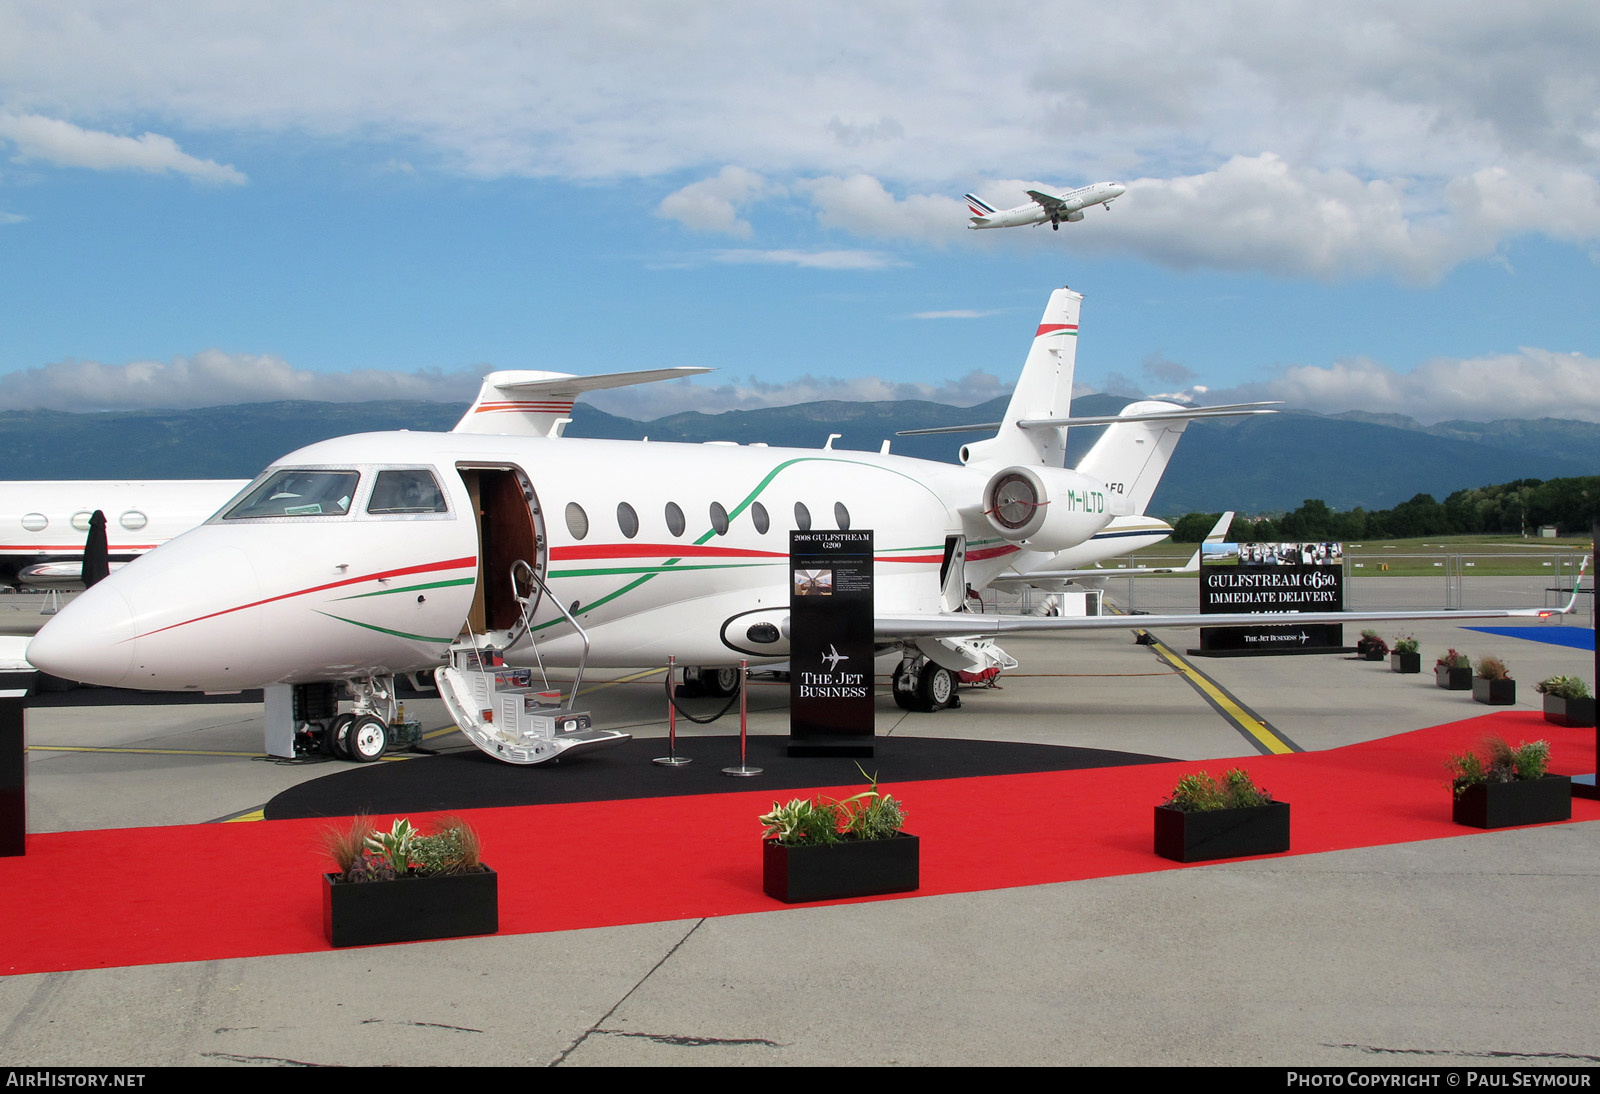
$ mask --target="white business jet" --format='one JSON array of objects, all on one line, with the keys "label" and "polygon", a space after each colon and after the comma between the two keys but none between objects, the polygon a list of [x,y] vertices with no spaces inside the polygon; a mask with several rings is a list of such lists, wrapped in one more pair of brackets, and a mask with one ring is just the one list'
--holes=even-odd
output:
[{"label": "white business jet", "polygon": [[971,193],[963,195],[972,213],[969,229],[1001,228],[1037,225],[1049,222],[1054,230],[1058,230],[1062,221],[1073,222],[1084,220],[1084,210],[1095,204],[1102,204],[1109,210],[1111,202],[1125,193],[1127,188],[1120,183],[1107,181],[1092,184],[1059,194],[1040,190],[1025,190],[1034,203],[999,212],[983,199]]},{"label": "white business jet", "polygon": [[199,525],[248,484],[249,480],[176,480],[120,481],[77,480],[73,481],[17,481],[0,484],[0,583],[34,587],[49,587],[82,583],[82,558],[92,513],[99,509],[107,515],[108,552],[113,569],[164,542]]},{"label": "white business jet", "polygon": [[[561,438],[573,398],[582,390],[682,376],[678,369],[587,378],[544,373],[493,373],[454,432],[373,432],[313,444],[283,457],[202,526],[135,560],[81,595],[41,629],[27,651],[34,666],[66,679],[154,690],[234,691],[254,687],[345,685],[354,706],[330,726],[358,760],[381,754],[394,709],[393,676],[434,669],[441,696],[464,734],[492,757],[524,765],[627,736],[594,728],[573,706],[578,680],[564,704],[548,704],[531,688],[505,688],[498,664],[574,667],[656,667],[668,662],[707,667],[779,663],[789,659],[789,529],[872,528],[875,534],[875,635],[881,649],[902,651],[893,697],[907,709],[948,705],[958,671],[983,667],[982,641],[1002,633],[1130,627],[1126,619],[1012,617],[961,612],[969,586],[980,590],[1015,563],[1026,566],[1087,541],[1129,508],[1125,496],[1063,463],[1081,296],[1065,288],[1053,292],[997,435],[963,446],[961,466],[878,453]],[[1356,622],[1381,618],[1466,618],[1463,613],[1304,613],[1295,622]],[[1195,617],[1140,616],[1139,626],[1197,626]],[[1205,624],[1260,623],[1257,615],[1206,616]]]}]

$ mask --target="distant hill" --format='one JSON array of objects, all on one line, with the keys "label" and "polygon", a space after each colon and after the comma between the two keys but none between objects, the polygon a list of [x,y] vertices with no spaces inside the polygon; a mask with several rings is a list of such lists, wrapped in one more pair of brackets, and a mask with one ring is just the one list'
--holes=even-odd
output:
[{"label": "distant hill", "polygon": [[[1320,498],[1336,509],[1391,507],[1423,492],[1441,499],[1453,491],[1521,478],[1549,478],[1600,474],[1600,425],[1568,420],[1449,422],[1427,427],[1399,415],[1346,414],[1332,417],[1293,411],[1277,415],[1192,423],[1150,507],[1162,516],[1234,508],[1248,514],[1292,510],[1308,498]],[[279,402],[184,410],[71,413],[44,411],[0,411],[0,477],[7,479],[248,477],[288,452],[321,439],[364,431],[449,429],[465,411],[465,404],[390,401],[362,403]],[[999,420],[1005,399],[965,408],[920,401],[852,403],[832,401],[718,414],[681,413],[646,422],[613,416],[580,403],[567,436],[694,442],[716,440],[818,449],[835,432],[837,449],[875,451],[888,438],[895,453],[953,462],[961,442],[983,434],[894,437],[896,430]],[[1130,400],[1094,394],[1075,401],[1080,414],[1114,413]],[[1071,435],[1068,460],[1074,464],[1101,431],[1081,428]]]}]

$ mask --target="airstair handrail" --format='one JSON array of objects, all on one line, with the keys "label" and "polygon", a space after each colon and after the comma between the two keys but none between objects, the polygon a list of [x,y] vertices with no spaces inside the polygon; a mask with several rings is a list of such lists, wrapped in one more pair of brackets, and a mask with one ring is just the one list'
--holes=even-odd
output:
[{"label": "airstair handrail", "polygon": [[[543,596],[547,596],[581,639],[583,651],[578,664],[567,706],[570,710],[575,708],[582,677],[591,645],[589,636],[570,610],[559,601],[534,567],[525,560],[519,559],[512,563],[511,573],[514,590],[519,569],[526,570],[527,575],[538,588]],[[528,603],[520,601],[523,610],[522,629],[528,633],[531,641],[533,622]]]}]

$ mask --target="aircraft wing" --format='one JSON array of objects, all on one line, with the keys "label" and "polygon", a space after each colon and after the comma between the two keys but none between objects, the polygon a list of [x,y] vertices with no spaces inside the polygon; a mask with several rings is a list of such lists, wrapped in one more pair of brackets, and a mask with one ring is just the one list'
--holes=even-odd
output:
[{"label": "aircraft wing", "polygon": [[1029,190],[1026,192],[1031,199],[1046,209],[1051,210],[1063,207],[1067,200],[1060,196],[1041,191]]},{"label": "aircraft wing", "polygon": [[875,619],[875,638],[882,640],[953,637],[987,637],[1008,634],[1215,627],[1314,624],[1352,624],[1393,621],[1453,621],[1491,619],[1541,619],[1573,611],[1572,602],[1562,609],[1526,609],[1336,612],[1191,614],[1183,615],[1133,615],[1085,617],[1043,617],[964,613],[881,615]]}]

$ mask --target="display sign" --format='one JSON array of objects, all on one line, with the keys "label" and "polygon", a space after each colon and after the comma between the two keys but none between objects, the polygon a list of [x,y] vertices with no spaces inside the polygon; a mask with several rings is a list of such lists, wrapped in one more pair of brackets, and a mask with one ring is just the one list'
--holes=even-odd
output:
[{"label": "display sign", "polygon": [[873,664],[874,608],[872,531],[790,531],[790,755],[872,756],[875,706]]},{"label": "display sign", "polygon": [[[1292,543],[1223,543],[1202,545],[1200,573],[1200,614],[1326,612],[1343,610],[1343,544],[1326,542],[1296,542]],[[1287,653],[1292,652],[1330,652],[1343,650],[1342,624],[1268,623],[1265,619],[1260,626],[1201,628],[1199,652]]]}]

